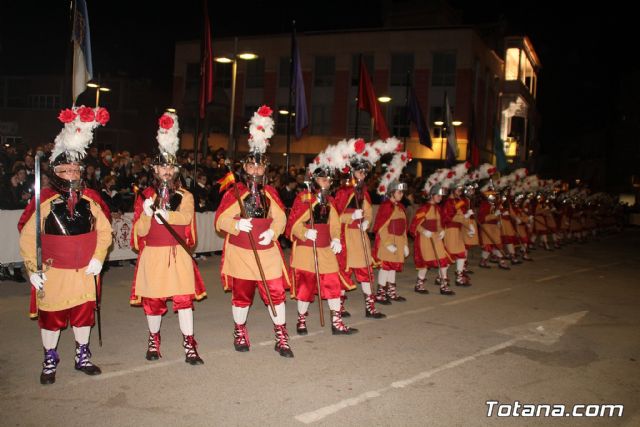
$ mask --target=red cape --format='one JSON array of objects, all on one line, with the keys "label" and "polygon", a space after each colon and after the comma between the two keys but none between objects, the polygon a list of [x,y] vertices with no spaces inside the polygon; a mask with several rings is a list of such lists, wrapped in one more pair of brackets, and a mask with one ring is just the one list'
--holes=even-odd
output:
[{"label": "red cape", "polygon": [[[99,204],[107,219],[111,222],[110,210],[99,194],[99,193],[91,189],[85,188],[81,193],[93,201]],[[19,233],[35,212],[35,197],[32,197],[29,203],[22,213],[17,226]],[[41,203],[59,194],[58,192],[50,188],[43,188],[41,192]]]},{"label": "red cape", "polygon": [[[135,230],[135,226],[140,217],[143,212],[143,202],[148,198],[154,197],[156,194],[154,187],[147,187],[142,193],[137,195],[134,205],[134,216],[131,227]],[[171,226],[174,228],[184,227],[186,237],[185,241],[188,247],[192,248],[196,245],[197,235],[195,216],[195,212],[190,225],[180,226]],[[195,295],[198,300],[206,297],[206,291],[204,283],[195,260],[192,260],[193,264],[195,284]],[[138,262],[144,249],[146,240],[146,236],[141,237],[132,232],[131,237],[131,249],[138,249]],[[131,289],[130,304],[138,306],[141,302],[139,298],[135,293],[135,279],[137,275],[138,263],[137,261]]]},{"label": "red cape", "polygon": [[[236,188],[237,190],[241,201],[245,195],[249,193],[248,188],[241,182],[236,181],[225,193],[216,212],[214,220],[214,226],[217,231],[218,229],[216,226],[221,214],[233,205],[238,203],[236,196]],[[282,202],[276,189],[269,185],[265,185],[263,188],[273,201],[286,213],[286,208]],[[225,290],[229,290],[227,283],[227,277],[222,273],[225,259],[226,247],[228,240],[228,236],[226,234],[223,251],[221,257],[220,271],[221,277],[221,284]],[[289,267],[284,262],[284,254],[278,239],[273,242],[277,247],[283,260],[285,280],[285,284],[290,286],[291,282],[291,277]]]}]

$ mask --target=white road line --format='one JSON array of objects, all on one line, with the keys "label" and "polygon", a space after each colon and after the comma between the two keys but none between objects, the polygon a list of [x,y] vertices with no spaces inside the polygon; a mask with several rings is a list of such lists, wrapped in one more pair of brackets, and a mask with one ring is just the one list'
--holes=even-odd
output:
[{"label": "white road line", "polygon": [[543,278],[537,279],[536,278],[535,282],[542,282],[556,279],[562,277],[561,275],[551,275],[553,276],[548,276]]},{"label": "white road line", "polygon": [[355,406],[372,399],[379,397],[384,393],[392,390],[405,387],[422,380],[442,371],[453,368],[474,360],[479,357],[491,354],[508,347],[519,341],[519,338],[514,338],[483,350],[477,352],[471,355],[445,364],[427,371],[424,371],[410,378],[403,380],[395,381],[388,386],[377,390],[368,391],[352,398],[346,399],[331,405],[326,406],[316,410],[297,415],[293,418],[305,424],[309,424],[320,420],[341,410],[351,406]]},{"label": "white road line", "polygon": [[536,282],[543,282],[552,280],[576,274],[592,271],[598,269],[609,267],[622,264],[624,263],[620,261],[599,265],[595,267],[584,268],[576,270],[571,271],[561,275],[554,275],[541,278],[534,281]]}]

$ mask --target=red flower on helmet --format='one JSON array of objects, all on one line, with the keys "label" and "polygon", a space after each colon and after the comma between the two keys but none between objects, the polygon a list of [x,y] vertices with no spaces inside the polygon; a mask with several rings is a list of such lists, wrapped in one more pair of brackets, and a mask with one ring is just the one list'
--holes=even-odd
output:
[{"label": "red flower on helmet", "polygon": [[174,124],[174,122],[173,118],[168,115],[165,114],[160,117],[159,122],[159,126],[163,129],[167,130],[172,128]]},{"label": "red flower on helmet", "polygon": [[350,167],[349,166],[345,166],[342,170],[342,172],[346,174],[347,173],[349,173],[350,169]]},{"label": "red flower on helmet", "polygon": [[381,192],[385,192],[386,191],[386,187],[384,185],[380,185],[378,189],[380,193]]},{"label": "red flower on helmet", "polygon": [[467,169],[467,170],[471,167],[471,163],[468,161],[466,161],[465,164],[465,169]]},{"label": "red flower on helmet", "polygon": [[362,139],[358,139],[355,141],[354,148],[356,153],[359,154],[363,152],[365,150],[366,146],[365,141]]},{"label": "red flower on helmet", "polygon": [[391,177],[390,173],[387,173],[386,176],[387,179],[390,179]]},{"label": "red flower on helmet", "polygon": [[264,105],[260,107],[257,112],[260,116],[264,117],[268,117],[271,116],[272,112],[272,109],[269,107],[265,105]]},{"label": "red flower on helmet", "polygon": [[110,119],[110,115],[108,111],[104,108],[101,107],[97,109],[96,114],[96,121],[100,123],[100,124],[104,126]]},{"label": "red flower on helmet", "polygon": [[75,119],[77,115],[73,110],[69,109],[66,109],[61,111],[58,117],[58,118],[61,122],[66,124],[71,122]]},{"label": "red flower on helmet", "polygon": [[318,164],[319,164],[320,160],[319,157],[316,157],[314,160],[315,163]]},{"label": "red flower on helmet", "polygon": [[77,109],[77,113],[80,118],[81,122],[93,122],[95,119],[95,113],[93,109],[88,107],[81,107]]}]

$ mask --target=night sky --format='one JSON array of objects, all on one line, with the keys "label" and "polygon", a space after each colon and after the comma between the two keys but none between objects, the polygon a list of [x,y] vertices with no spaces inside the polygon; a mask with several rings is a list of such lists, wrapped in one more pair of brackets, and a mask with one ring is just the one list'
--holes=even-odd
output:
[{"label": "night sky", "polygon": [[[631,22],[630,14],[618,9],[592,10],[579,6],[572,12],[560,11],[550,5],[540,6],[533,2],[472,2],[451,0],[450,4],[462,14],[464,24],[504,23],[508,35],[529,35],[543,65],[539,78],[538,108],[543,118],[542,135],[543,153],[552,152],[569,139],[588,132],[613,132],[620,115],[635,116],[633,112],[621,111],[620,98],[625,93],[619,82],[636,72],[629,59],[634,53],[629,46],[638,37],[630,35],[637,24]],[[99,73],[152,78],[156,88],[170,94],[174,45],[175,41],[200,38],[202,25],[200,1],[174,2],[171,7],[159,2],[88,1],[89,6],[94,70]],[[2,0],[0,19],[0,74],[61,73],[64,69],[66,43],[69,37],[68,1],[31,2]],[[285,7],[286,2],[230,2],[225,6],[237,9],[220,13],[210,0],[210,9],[213,37],[266,33],[289,33],[291,20],[296,18],[298,31],[374,27],[381,24],[379,8],[381,1],[303,2],[290,3],[297,6]]]}]

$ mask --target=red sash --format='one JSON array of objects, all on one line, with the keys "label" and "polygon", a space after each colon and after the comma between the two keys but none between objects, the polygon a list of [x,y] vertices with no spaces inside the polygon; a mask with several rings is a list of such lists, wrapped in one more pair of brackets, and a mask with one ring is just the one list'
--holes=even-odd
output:
[{"label": "red sash", "polygon": [[[262,245],[258,244],[260,234],[269,229],[273,219],[271,218],[253,218],[251,222],[253,227],[250,233],[253,237],[256,244],[256,250],[265,250],[270,248],[274,245],[273,241],[266,245]],[[249,233],[241,232],[237,235],[229,235],[229,243],[244,249],[252,249],[249,237]]]},{"label": "red sash", "polygon": [[389,234],[393,235],[400,236],[404,235],[406,231],[406,223],[405,219],[401,218],[397,218],[397,219],[390,220],[388,226],[388,230]]},{"label": "red sash", "polygon": [[97,244],[97,231],[71,236],[46,234],[42,234],[42,254],[44,263],[51,259],[51,267],[63,269],[77,269],[86,267],[89,263],[95,251]]},{"label": "red sash", "polygon": [[[156,220],[152,217],[150,230],[148,234],[145,238],[145,245],[154,247],[163,246],[174,246],[179,244],[166,228],[163,224],[158,224]],[[175,232],[185,241],[186,239],[185,226],[172,227]]]},{"label": "red sash", "polygon": [[452,221],[448,224],[448,228],[460,228],[462,227],[462,223],[454,221]]},{"label": "red sash", "polygon": [[[331,240],[329,224],[314,224],[315,228],[318,232],[316,242],[316,248],[325,248],[330,246]],[[309,239],[305,240],[307,241],[297,240],[299,246],[313,247],[313,242]],[[307,225],[306,228],[309,229],[311,225]]]},{"label": "red sash", "polygon": [[422,227],[432,232],[436,232],[437,230],[437,220],[433,219],[427,219],[422,223]]}]

